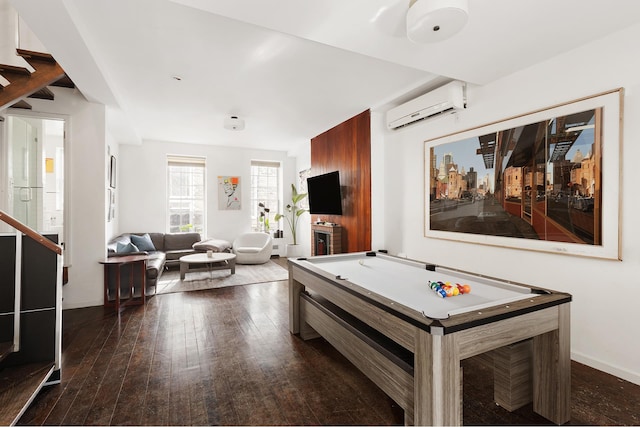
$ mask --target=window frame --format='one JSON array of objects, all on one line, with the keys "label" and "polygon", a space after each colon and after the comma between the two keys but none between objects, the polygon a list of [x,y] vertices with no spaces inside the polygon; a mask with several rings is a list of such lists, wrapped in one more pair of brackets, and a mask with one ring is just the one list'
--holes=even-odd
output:
[{"label": "window frame", "polygon": [[[282,211],[283,187],[282,189],[283,175],[283,171],[282,162],[274,161],[252,160],[250,167],[250,215],[251,229],[254,231],[272,231],[278,229],[279,224],[274,221],[275,214]],[[275,190],[269,186],[259,186],[259,181],[260,173],[257,173],[256,168],[270,168],[275,169],[275,176],[271,175],[269,176],[275,180]],[[263,203],[269,210],[268,214],[269,222],[269,229],[265,230],[261,225],[259,220],[260,210],[259,203]],[[271,194],[271,196],[264,197],[265,193]]]},{"label": "window frame", "polygon": [[[201,156],[167,155],[166,172],[167,181],[166,194],[166,231],[170,233],[176,233],[197,232],[206,237],[207,219],[207,181],[206,158]],[[186,173],[187,180],[190,181],[187,185],[189,189],[187,196],[172,196],[172,167],[197,168]],[[176,230],[171,228],[176,226],[172,224],[172,215],[174,214],[172,206],[177,201],[187,202],[188,206],[189,222],[182,225],[182,217],[177,227],[184,227],[188,224],[194,224],[190,229],[184,229]],[[201,182],[201,197],[196,197],[200,184],[194,181],[195,170],[201,169],[202,184]],[[200,202],[202,206],[201,219],[201,224],[194,223],[193,219],[200,212],[196,207]],[[179,215],[183,215],[182,211]]]}]

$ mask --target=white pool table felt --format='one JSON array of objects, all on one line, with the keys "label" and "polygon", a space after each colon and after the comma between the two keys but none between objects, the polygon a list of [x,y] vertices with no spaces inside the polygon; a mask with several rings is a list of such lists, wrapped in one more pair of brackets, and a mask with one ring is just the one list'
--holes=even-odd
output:
[{"label": "white pool table felt", "polygon": [[[530,293],[529,288],[509,284],[479,277],[470,277],[450,271],[430,271],[415,265],[406,264],[402,261],[384,256],[367,256],[359,254],[347,256],[313,258],[307,261],[334,277],[338,276],[368,291],[379,295],[435,319],[444,319],[456,314],[463,313],[501,304],[506,304],[523,299],[538,296]],[[471,287],[471,293],[444,298],[431,289],[429,285],[430,281],[437,281],[466,284]],[[359,263],[363,259],[363,264]]]}]

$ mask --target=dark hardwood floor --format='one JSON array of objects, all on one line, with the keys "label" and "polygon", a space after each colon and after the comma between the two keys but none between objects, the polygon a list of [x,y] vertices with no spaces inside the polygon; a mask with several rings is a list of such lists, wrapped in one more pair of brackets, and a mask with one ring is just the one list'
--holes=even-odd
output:
[{"label": "dark hardwood floor", "polygon": [[[119,316],[100,307],[64,311],[63,360],[62,383],[42,390],[20,421],[22,425],[226,425],[386,425],[403,423],[403,411],[327,343],[322,338],[305,342],[288,332],[288,295],[286,282],[269,283],[154,296],[145,306],[127,307]],[[640,425],[640,387],[574,362],[572,366],[572,425]],[[492,403],[492,371],[474,359],[464,360],[463,420],[465,424],[485,425],[516,424],[523,425],[550,424],[534,413],[530,405],[511,413]]]}]

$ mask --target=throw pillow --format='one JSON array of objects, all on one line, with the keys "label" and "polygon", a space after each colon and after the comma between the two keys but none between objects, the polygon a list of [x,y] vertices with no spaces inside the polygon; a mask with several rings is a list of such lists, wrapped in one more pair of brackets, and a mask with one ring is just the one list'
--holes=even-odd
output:
[{"label": "throw pillow", "polygon": [[136,235],[130,235],[131,242],[141,251],[155,251],[156,249],[148,233],[140,236]]},{"label": "throw pillow", "polygon": [[231,243],[225,240],[219,239],[207,239],[209,240],[204,240],[193,244],[193,249],[197,251],[206,251],[211,250],[214,252],[224,252],[229,250],[231,246]]},{"label": "throw pillow", "polygon": [[139,250],[134,244],[130,242],[126,244],[119,242],[118,241],[116,249],[116,253],[122,254],[139,252]]}]

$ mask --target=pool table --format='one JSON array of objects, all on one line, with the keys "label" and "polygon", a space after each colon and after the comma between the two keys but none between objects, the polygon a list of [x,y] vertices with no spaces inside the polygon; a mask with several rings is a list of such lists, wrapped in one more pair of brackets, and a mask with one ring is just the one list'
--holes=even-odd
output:
[{"label": "pool table", "polygon": [[[485,353],[494,353],[507,362],[499,365],[496,357],[496,378],[508,377],[506,394],[520,394],[533,403],[533,410],[558,425],[570,420],[570,294],[482,276],[449,268],[393,256],[380,252],[356,253],[289,259],[289,306],[290,332],[305,339],[322,336],[343,354],[405,410],[405,424],[426,425],[461,425],[461,377],[460,360]],[[470,293],[443,298],[428,286],[432,280],[470,285]]]}]

